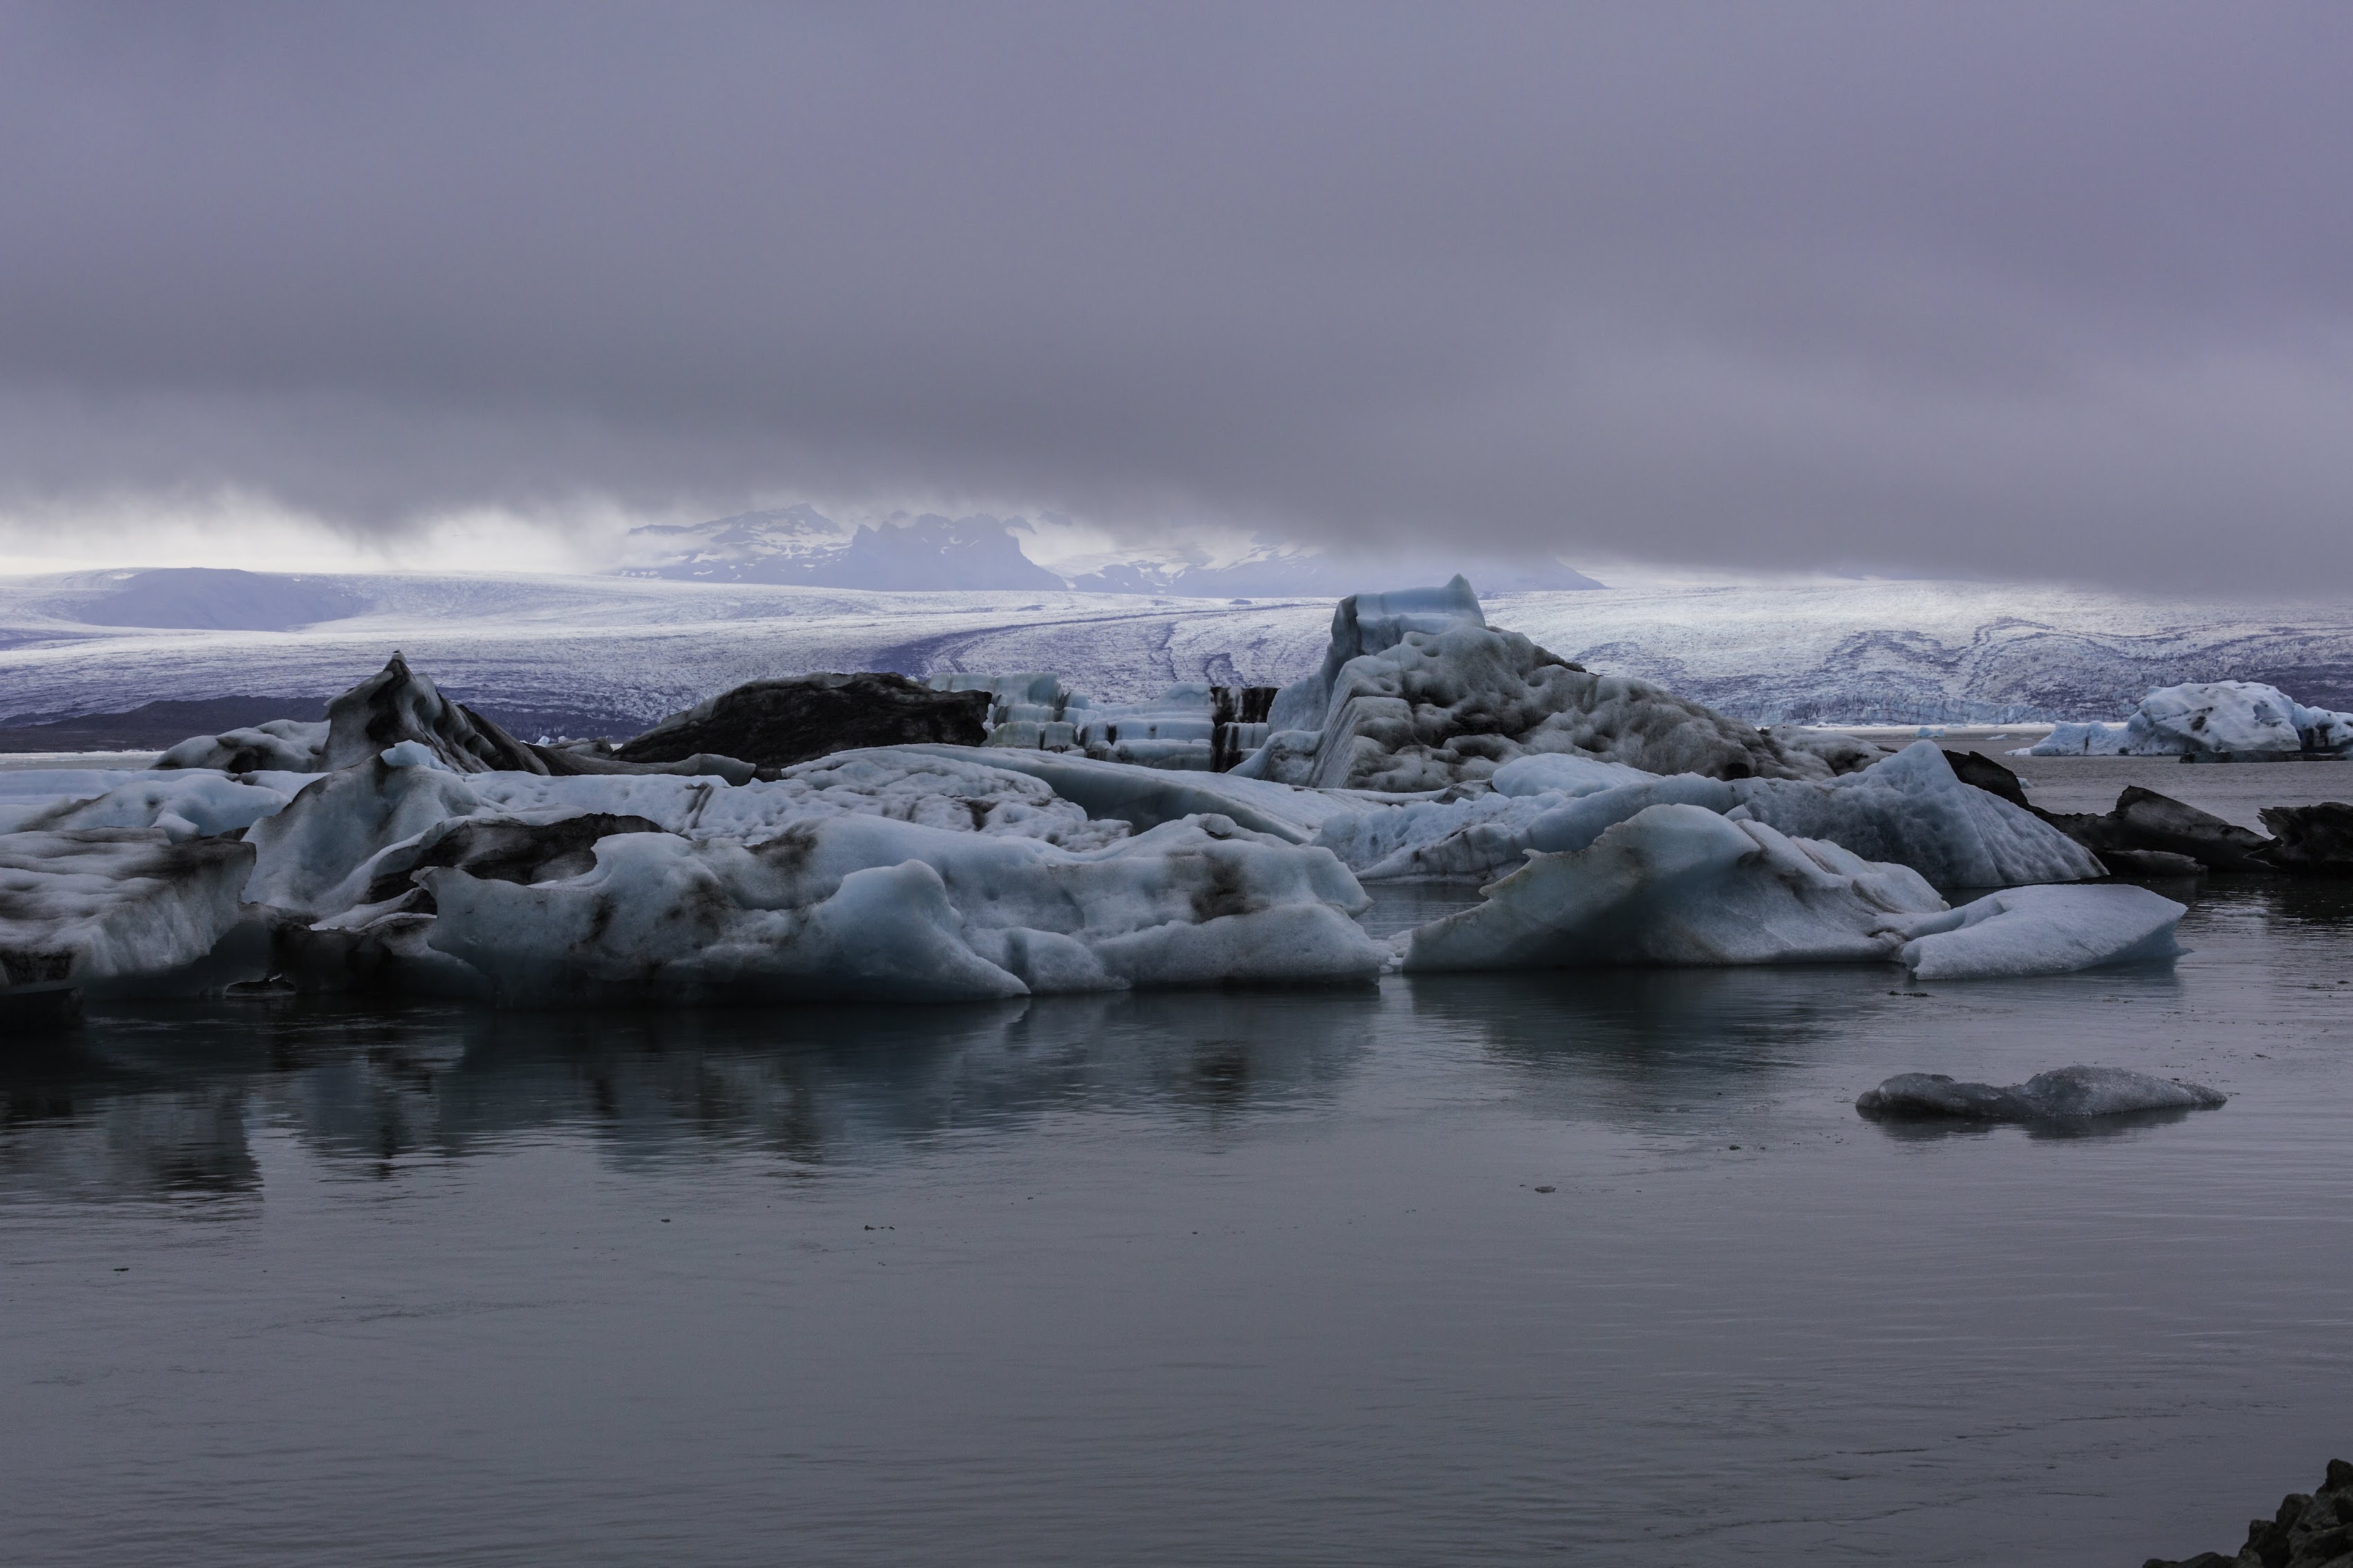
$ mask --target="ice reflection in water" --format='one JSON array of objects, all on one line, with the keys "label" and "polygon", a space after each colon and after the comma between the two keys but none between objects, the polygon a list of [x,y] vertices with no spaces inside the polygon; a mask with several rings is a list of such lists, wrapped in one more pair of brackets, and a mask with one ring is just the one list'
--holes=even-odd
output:
[{"label": "ice reflection in water", "polygon": [[[2242,1513],[2345,1447],[2353,1280],[2343,1108],[2353,1097],[2352,889],[2246,883],[2206,894],[2179,969],[1986,985],[1909,986],[1889,969],[1461,976],[1349,991],[1060,998],[980,1008],[551,1016],[295,1004],[100,1015],[76,1039],[0,1060],[1,1457],[12,1479],[11,1545],[28,1562],[1027,1562],[1139,1560],[2097,1563],[2223,1544]],[[1857,1091],[1907,1068],[2008,1083],[2077,1058],[2199,1078],[2237,1096],[2223,1110],[2063,1140],[2009,1127],[1926,1137],[1855,1118]]]}]

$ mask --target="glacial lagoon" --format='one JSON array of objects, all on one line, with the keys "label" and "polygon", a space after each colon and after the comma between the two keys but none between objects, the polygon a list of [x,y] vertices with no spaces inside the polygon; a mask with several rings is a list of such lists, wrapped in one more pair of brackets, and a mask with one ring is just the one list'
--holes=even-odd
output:
[{"label": "glacial lagoon", "polygon": [[[1986,984],[1909,984],[1892,966],[1388,978],[1364,988],[1168,992],[932,1007],[564,1013],[302,1000],[93,1008],[79,1031],[6,1053],[0,1144],[0,1454],[9,1479],[8,1561],[51,1563],[835,1563],[1117,1562],[2123,1564],[2236,1543],[2249,1512],[2353,1445],[2353,885],[2244,878],[2197,891],[2173,966]],[[2125,1120],[2089,1131],[1883,1127],[1855,1114],[1856,1095],[1900,1070],[2009,1083],[2075,1060],[2196,1079],[2232,1096],[2222,1109]],[[1377,931],[1430,919],[1457,890],[1398,888],[1366,918]]]}]

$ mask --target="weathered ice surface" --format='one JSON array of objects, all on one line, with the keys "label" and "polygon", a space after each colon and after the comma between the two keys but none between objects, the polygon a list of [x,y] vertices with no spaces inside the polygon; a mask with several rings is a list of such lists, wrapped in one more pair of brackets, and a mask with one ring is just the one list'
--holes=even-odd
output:
[{"label": "weathered ice surface", "polygon": [[2314,1495],[2292,1493],[2284,1498],[2272,1518],[2250,1521],[2246,1542],[2235,1556],[2209,1552],[2186,1560],[2147,1559],[2142,1568],[2345,1568],[2353,1563],[2353,1464],[2340,1458],[2328,1461],[2322,1485]]},{"label": "weathered ice surface", "polygon": [[2005,889],[1947,912],[1896,918],[1888,923],[1905,937],[1900,959],[1919,979],[1981,979],[2056,974],[2118,964],[2168,961],[2179,952],[2173,933],[2187,907],[2143,888],[2114,883],[2090,886],[2028,887]]},{"label": "weathered ice surface", "polygon": [[1410,972],[1671,964],[1707,965],[1884,961],[1894,957],[1903,940],[1890,916],[1941,910],[1944,902],[1916,874],[1903,867],[1867,863],[1835,846],[1792,839],[1760,823],[1732,821],[1699,806],[1659,804],[1600,833],[1587,849],[1532,856],[1522,868],[1486,889],[1485,902],[1412,931],[1402,938],[1405,969]]},{"label": "weathered ice surface", "polygon": [[893,673],[824,674],[749,682],[671,717],[622,745],[614,755],[624,763],[669,763],[704,752],[766,767],[784,767],[846,750],[920,742],[977,745],[987,737],[991,696],[987,690],[938,691]]},{"label": "weathered ice surface", "polygon": [[[1366,810],[1356,822],[1334,820],[1318,836],[1368,879],[1489,876],[1510,869],[1530,850],[1551,853],[1584,848],[1604,829],[1657,804],[1688,805],[1768,824],[1789,836],[1833,843],[1865,859],[1904,864],[1938,886],[1966,887],[2082,879],[2104,874],[2096,858],[2029,813],[1959,782],[1933,743],[1922,742],[1857,773],[1812,781],[1751,779],[1724,781],[1692,773],[1618,785],[1574,797],[1557,792],[1515,798],[1505,804],[1469,799]],[[1542,758],[1506,764],[1506,771],[1535,766]]]},{"label": "weathered ice surface", "polygon": [[2353,805],[2333,802],[2312,805],[2269,807],[2261,810],[2261,819],[2274,837],[2273,844],[2263,850],[2263,858],[2273,865],[2290,871],[2353,874]]},{"label": "weathered ice surface", "polygon": [[226,837],[200,837],[176,843],[161,828],[100,828],[0,835],[0,989],[76,986],[163,973],[204,958],[239,921],[238,893],[255,860],[251,847]]},{"label": "weathered ice surface", "polygon": [[428,943],[481,971],[507,1001],[792,999],[962,1000],[1156,984],[1366,981],[1389,957],[1349,919],[1366,900],[1354,880],[1327,853],[1246,832],[1221,816],[1198,816],[1079,855],[1030,839],[951,833],[871,816],[844,815],[797,824],[777,837],[755,844],[643,833],[607,838],[595,847],[596,869],[572,879],[523,888],[442,868],[423,875],[440,912]]},{"label": "weathered ice surface", "polygon": [[2029,1121],[2079,1119],[2153,1110],[2216,1107],[2224,1103],[2227,1096],[2203,1086],[2121,1069],[2077,1065],[2036,1075],[2024,1084],[2005,1086],[1955,1080],[1946,1075],[1914,1073],[1894,1076],[1857,1099],[1856,1108],[1865,1115],[1893,1120],[1948,1119],[1990,1121]]},{"label": "weathered ice surface", "polygon": [[1793,752],[1757,729],[1636,679],[1598,675],[1550,653],[1519,634],[1490,628],[1466,581],[1458,576],[1442,588],[1352,596],[1336,608],[1325,659],[1317,673],[1278,692],[1269,711],[1270,739],[1234,771],[1302,785],[1416,793],[1487,778],[1502,764],[1529,753],[1568,752],[1624,763],[1654,773],[1696,773],[1719,778],[1830,776],[1831,764],[1807,752]]},{"label": "weathered ice surface", "polygon": [[1940,887],[1983,887],[2073,881],[2102,876],[2105,868],[2079,845],[2018,805],[1960,781],[1936,743],[1923,740],[1862,772],[1819,783],[1770,780],[1744,780],[1733,785],[1745,813],[1792,835],[1830,840],[1866,858],[1901,862]]},{"label": "weathered ice surface", "polygon": [[1946,750],[1944,754],[1955,775],[1964,783],[1994,795],[2023,809],[2035,811],[2017,774],[2010,768],[1978,752],[1960,752]]}]

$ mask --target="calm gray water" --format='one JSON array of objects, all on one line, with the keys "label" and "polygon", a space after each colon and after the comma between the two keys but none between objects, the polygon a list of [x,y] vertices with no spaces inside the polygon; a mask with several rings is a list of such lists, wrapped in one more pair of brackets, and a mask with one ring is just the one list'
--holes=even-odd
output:
[{"label": "calm gray water", "polygon": [[[2237,1542],[2247,1519],[2353,1447],[2353,889],[2249,884],[2205,898],[2177,971],[1909,990],[1884,971],[1693,972],[1387,984],[1359,992],[1166,994],[955,1009],[554,1016],[302,1005],[102,1013],[66,1046],[8,1047],[0,1142],[0,1557],[37,1563],[1714,1563],[2128,1564]],[[2196,1077],[2235,1095],[2227,1108],[2086,1136],[1894,1133],[1857,1119],[1850,1101],[1885,1074],[1916,1068],[2006,1081],[2079,1059]]]}]

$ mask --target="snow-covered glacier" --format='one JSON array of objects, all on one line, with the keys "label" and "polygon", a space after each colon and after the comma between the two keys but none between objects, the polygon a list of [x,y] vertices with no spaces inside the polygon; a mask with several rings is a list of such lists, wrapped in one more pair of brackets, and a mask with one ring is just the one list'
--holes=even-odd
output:
[{"label": "snow-covered glacier", "polygon": [[[0,725],[132,710],[151,701],[227,694],[322,700],[368,676],[396,646],[454,695],[522,734],[627,734],[744,681],[807,671],[876,669],[922,676],[1050,670],[1101,702],[1144,703],[1180,682],[1283,687],[1316,671],[1329,645],[1330,596],[1225,599],[998,589],[907,592],[606,577],[237,574],[244,586],[122,599],[146,573],[96,573],[0,580]],[[2093,721],[2127,713],[2152,689],[2193,681],[2242,679],[2273,684],[2319,709],[2353,709],[2353,611],[2344,605],[2151,598],[2029,584],[1841,581],[1777,584],[1651,586],[1485,595],[1488,618],[1599,674],[1639,679],[1749,722]]]}]

